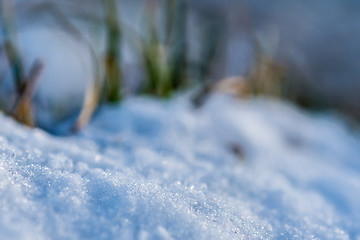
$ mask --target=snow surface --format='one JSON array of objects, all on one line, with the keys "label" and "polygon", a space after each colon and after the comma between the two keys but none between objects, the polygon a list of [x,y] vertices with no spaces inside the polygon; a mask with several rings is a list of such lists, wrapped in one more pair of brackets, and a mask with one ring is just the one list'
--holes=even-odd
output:
[{"label": "snow surface", "polygon": [[0,239],[223,239],[360,239],[360,135],[352,132],[339,118],[328,115],[312,115],[303,112],[288,104],[263,100],[241,101],[222,96],[214,96],[202,109],[193,109],[185,96],[168,101],[162,101],[145,98],[130,98],[118,106],[103,107],[89,126],[77,136],[54,137],[38,129],[27,129],[0,113]]}]

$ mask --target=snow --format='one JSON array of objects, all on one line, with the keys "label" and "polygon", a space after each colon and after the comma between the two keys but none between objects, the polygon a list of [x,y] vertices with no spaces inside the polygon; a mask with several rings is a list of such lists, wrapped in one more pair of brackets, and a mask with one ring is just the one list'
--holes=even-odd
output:
[{"label": "snow", "polygon": [[130,98],[116,106],[106,106],[101,108],[90,125],[80,133],[74,136],[56,137],[38,129],[28,129],[0,113],[0,234],[2,239],[268,239],[360,239],[360,135],[349,128],[341,118],[326,114],[312,114],[304,112],[289,104],[271,100],[259,99],[243,101],[224,96],[213,96],[203,108],[193,109],[186,96],[180,96],[172,100],[164,101],[147,98]]}]

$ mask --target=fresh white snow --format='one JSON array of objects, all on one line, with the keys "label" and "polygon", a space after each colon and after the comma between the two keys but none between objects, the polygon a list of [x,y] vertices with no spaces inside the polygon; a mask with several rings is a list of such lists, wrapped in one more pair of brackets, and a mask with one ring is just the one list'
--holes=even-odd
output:
[{"label": "fresh white snow", "polygon": [[171,100],[163,101],[146,98],[131,98],[116,106],[106,106],[101,108],[90,125],[77,135],[64,137],[52,136],[38,129],[28,129],[0,113],[0,239],[233,239],[360,239],[360,135],[349,128],[341,119],[330,115],[306,113],[291,105],[271,100],[255,100],[243,101],[224,96],[213,96],[202,109],[193,109],[186,95]]}]

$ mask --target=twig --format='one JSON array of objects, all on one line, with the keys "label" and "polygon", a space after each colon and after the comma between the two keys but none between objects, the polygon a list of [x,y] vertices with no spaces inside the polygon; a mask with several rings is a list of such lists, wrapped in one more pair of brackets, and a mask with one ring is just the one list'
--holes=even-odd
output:
[{"label": "twig", "polygon": [[34,126],[34,122],[32,110],[32,100],[39,78],[40,74],[44,67],[44,65],[38,60],[36,60],[33,65],[31,69],[30,73],[23,85],[21,91],[17,97],[12,113],[11,113],[14,118],[20,121],[29,126]]}]

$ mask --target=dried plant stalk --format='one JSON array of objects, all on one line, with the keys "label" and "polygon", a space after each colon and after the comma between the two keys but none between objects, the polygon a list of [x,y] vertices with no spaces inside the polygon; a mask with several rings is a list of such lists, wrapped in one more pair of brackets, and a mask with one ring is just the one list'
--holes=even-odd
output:
[{"label": "dried plant stalk", "polygon": [[12,113],[11,113],[14,118],[28,126],[35,127],[35,123],[33,113],[32,99],[38,82],[40,74],[44,66],[41,62],[37,60],[32,67],[29,75],[25,81],[17,100],[14,106]]}]

